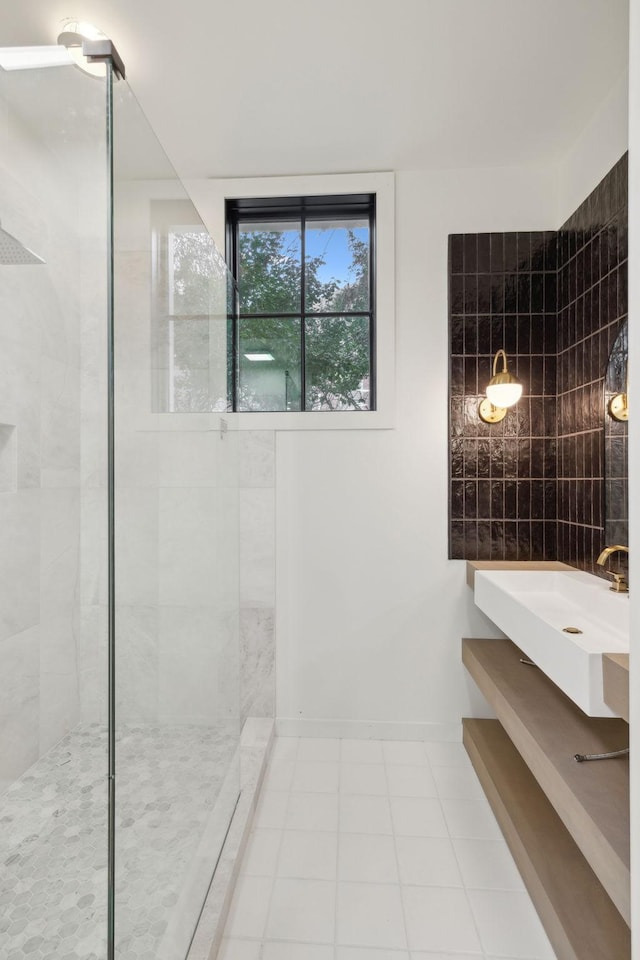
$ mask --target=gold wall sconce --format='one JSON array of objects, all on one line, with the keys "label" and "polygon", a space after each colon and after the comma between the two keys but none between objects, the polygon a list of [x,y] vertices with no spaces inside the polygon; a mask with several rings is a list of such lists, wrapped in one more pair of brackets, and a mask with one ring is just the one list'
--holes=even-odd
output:
[{"label": "gold wall sconce", "polygon": [[611,417],[616,420],[624,422],[628,421],[629,415],[628,395],[626,391],[614,395],[610,400],[608,406],[608,410]]},{"label": "gold wall sconce", "polygon": [[[522,383],[508,371],[506,352],[501,349],[496,352],[493,362],[492,377],[486,389],[486,398],[482,400],[479,406],[479,416],[485,423],[498,423],[506,416],[507,409],[517,403],[522,394],[523,388]],[[500,358],[502,356],[503,366],[501,371],[497,373],[497,366]]]},{"label": "gold wall sconce", "polygon": [[[609,398],[607,402],[607,412],[612,419],[621,422],[627,422],[629,418],[629,367],[628,344],[628,328],[627,321],[624,321],[619,330],[610,352],[605,375],[605,393]],[[621,385],[622,374],[624,374],[624,383]]]},{"label": "gold wall sconce", "polygon": [[625,367],[625,378],[624,391],[617,393],[610,398],[608,405],[608,411],[610,416],[616,421],[627,422],[629,418],[628,377],[629,379],[629,362],[627,357]]}]

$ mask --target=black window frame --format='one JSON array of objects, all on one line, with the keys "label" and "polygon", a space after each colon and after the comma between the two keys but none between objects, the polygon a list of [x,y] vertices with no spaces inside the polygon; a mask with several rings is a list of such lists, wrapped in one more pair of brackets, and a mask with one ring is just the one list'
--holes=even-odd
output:
[{"label": "black window frame", "polygon": [[[369,413],[377,410],[376,331],[376,193],[350,193],[321,195],[225,199],[226,259],[234,284],[228,317],[229,378],[229,409],[234,412],[249,413]],[[239,323],[243,316],[255,319],[276,317],[270,313],[254,313],[241,315],[238,280],[239,272],[239,225],[244,222],[290,222],[298,219],[301,227],[301,260],[300,311],[294,313],[278,312],[278,318],[298,319],[300,323],[300,409],[271,411],[238,410]],[[322,317],[367,317],[369,321],[369,407],[365,410],[311,410],[306,407],[305,316]],[[347,311],[305,311],[305,226],[307,221],[331,219],[353,219],[354,217],[367,218],[369,222],[369,310]]]}]

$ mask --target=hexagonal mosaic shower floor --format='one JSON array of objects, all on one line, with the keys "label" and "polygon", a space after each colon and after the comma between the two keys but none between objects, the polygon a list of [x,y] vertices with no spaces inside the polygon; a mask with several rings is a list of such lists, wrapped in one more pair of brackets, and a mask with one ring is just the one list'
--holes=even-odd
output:
[{"label": "hexagonal mosaic shower floor", "polygon": [[[6,960],[102,960],[106,957],[107,877],[107,734],[104,725],[94,724],[77,727],[11,786],[0,799],[0,956]],[[132,725],[120,726],[117,739],[116,898],[116,952],[119,960],[157,960],[199,843],[210,819],[237,745],[237,738],[226,728]],[[180,906],[194,929],[206,890],[201,889],[198,902]],[[186,955],[187,944],[176,960]]]}]

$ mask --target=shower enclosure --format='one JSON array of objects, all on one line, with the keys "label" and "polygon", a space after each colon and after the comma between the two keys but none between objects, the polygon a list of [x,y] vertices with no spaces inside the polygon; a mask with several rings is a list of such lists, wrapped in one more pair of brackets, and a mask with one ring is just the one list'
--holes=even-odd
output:
[{"label": "shower enclosure", "polygon": [[70,64],[49,66],[49,53],[20,57],[15,49],[0,69],[0,676],[0,956],[41,960],[182,960],[186,958],[239,793],[238,532],[237,435],[226,409],[228,276],[223,262],[124,79],[119,78],[108,55],[99,79]]}]

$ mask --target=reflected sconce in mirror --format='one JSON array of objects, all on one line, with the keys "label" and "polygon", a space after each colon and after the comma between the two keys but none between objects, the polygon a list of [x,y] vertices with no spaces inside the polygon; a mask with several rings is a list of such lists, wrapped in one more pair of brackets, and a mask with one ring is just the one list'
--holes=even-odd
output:
[{"label": "reflected sconce in mirror", "polygon": [[628,329],[628,322],[624,320],[619,329],[610,351],[605,372],[605,395],[606,409],[611,419],[619,422],[626,423],[629,417],[629,398],[628,394],[629,384]]},{"label": "reflected sconce in mirror", "polygon": [[608,411],[610,416],[614,419],[618,421],[624,422],[628,421],[629,415],[628,382],[628,357],[625,366],[625,381],[624,392],[620,392],[611,397],[608,404]]},{"label": "reflected sconce in mirror", "polygon": [[[506,352],[501,349],[496,352],[493,362],[492,377],[486,389],[486,398],[479,404],[479,416],[485,423],[498,423],[506,416],[507,409],[517,403],[522,394],[523,388],[521,382],[508,371]],[[501,371],[497,372],[499,358],[502,357],[503,366]]]},{"label": "reflected sconce in mirror", "polygon": [[628,421],[629,415],[628,395],[626,391],[625,392],[614,395],[609,402],[608,408],[610,416],[617,421]]}]

